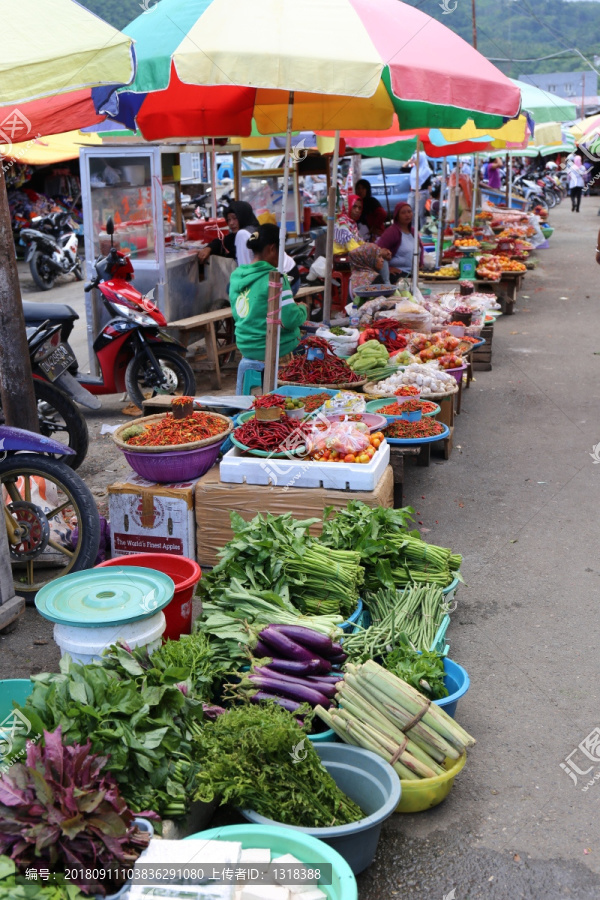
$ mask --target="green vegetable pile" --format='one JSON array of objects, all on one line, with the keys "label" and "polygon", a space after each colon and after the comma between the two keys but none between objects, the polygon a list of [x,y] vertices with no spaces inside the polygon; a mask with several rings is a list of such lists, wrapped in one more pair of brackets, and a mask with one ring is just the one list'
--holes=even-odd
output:
[{"label": "green vegetable pile", "polygon": [[401,679],[432,700],[437,700],[447,697],[449,693],[444,683],[444,670],[443,659],[435,652],[426,650],[419,653],[412,646],[406,635],[400,635],[399,645],[391,652],[386,655],[382,662],[383,667]]},{"label": "green vegetable pile", "polygon": [[367,341],[358,347],[357,352],[348,358],[347,363],[352,370],[360,374],[370,375],[387,366],[389,358],[389,353],[385,346],[375,339]]},{"label": "green vegetable pile", "polygon": [[196,799],[210,801],[217,795],[223,803],[253,810],[266,817],[285,824],[312,828],[348,824],[365,817],[359,807],[339,789],[322,764],[314,747],[289,713],[271,702],[262,705],[233,708],[213,723],[207,723],[194,740],[203,763],[197,781]]},{"label": "green vegetable pile", "polygon": [[344,649],[352,662],[364,662],[370,659],[382,659],[386,653],[395,650],[403,632],[417,650],[428,651],[432,646],[437,632],[448,610],[441,587],[426,585],[408,587],[404,590],[384,589],[368,595],[372,625],[367,629],[360,629],[344,638]]},{"label": "green vegetable pile", "polygon": [[446,588],[455,579],[463,558],[447,549],[428,544],[421,539],[418,531],[410,531],[407,526],[414,517],[414,511],[409,507],[398,510],[379,507],[372,508],[360,501],[351,501],[345,509],[338,511],[330,518],[332,508],[325,509],[325,520],[321,542],[334,549],[354,548],[360,555],[360,561],[365,570],[365,585],[367,592],[377,591],[381,586],[389,588],[404,587],[411,584],[436,584]]},{"label": "green vegetable pile", "polygon": [[320,519],[294,520],[290,514],[279,516],[258,514],[251,522],[246,522],[237,512],[230,512],[234,537],[220,553],[220,562],[200,583],[200,591],[205,600],[216,602],[223,592],[235,586],[236,590],[255,592],[267,591],[280,597],[285,604],[291,603],[295,609],[305,614],[334,615],[340,614],[347,618],[355,610],[363,577],[359,554],[347,546],[334,553],[308,534],[310,527],[319,523]]},{"label": "green vegetable pile", "polygon": [[[176,817],[186,814],[189,803],[189,792],[198,766],[192,755],[191,738],[201,727],[203,716],[202,703],[176,685],[189,677],[189,668],[169,666],[161,659],[160,650],[150,658],[144,648],[133,652],[117,645],[103,664],[77,665],[66,655],[60,662],[61,674],[48,673],[32,676],[34,688],[22,711],[31,724],[34,735],[53,730],[61,726],[65,744],[92,742],[92,752],[109,756],[106,770],[113,773],[125,801],[135,811],[154,810],[162,817]],[[26,740],[23,736],[14,741],[14,752],[21,750]]]},{"label": "green vegetable pile", "polygon": [[64,877],[60,874],[53,876],[53,884],[47,883],[41,880],[29,881],[21,874],[17,875],[14,862],[6,856],[0,856],[0,900],[85,900],[84,895],[76,885],[66,883]]}]

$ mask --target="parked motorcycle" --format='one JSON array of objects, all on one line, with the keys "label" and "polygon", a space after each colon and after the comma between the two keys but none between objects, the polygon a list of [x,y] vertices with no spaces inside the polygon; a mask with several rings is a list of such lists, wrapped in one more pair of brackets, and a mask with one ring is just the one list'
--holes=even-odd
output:
[{"label": "parked motorcycle", "polygon": [[547,210],[548,208],[548,203],[544,193],[540,188],[536,181],[528,178],[524,175],[518,175],[513,182],[513,190],[523,196],[527,202],[527,209],[532,210],[539,206]]},{"label": "parked motorcycle", "polygon": [[34,382],[34,388],[38,409],[40,433],[48,437],[53,437],[72,449],[75,455],[65,460],[72,468],[77,468],[85,458],[89,445],[88,424],[74,401],[94,409],[99,408],[101,403],[80,385],[68,370],[76,360],[69,345],[61,341],[62,324],[53,325],[46,319],[39,326],[26,328]]},{"label": "parked motorcycle", "polygon": [[[144,400],[156,394],[195,394],[195,375],[185,358],[186,348],[162,330],[168,323],[157,307],[130,283],[135,271],[127,255],[112,246],[107,256],[98,258],[95,263],[96,275],[93,281],[85,285],[86,293],[97,287],[107,309],[112,317],[95,340],[93,347],[101,372],[100,377],[80,372],[75,355],[67,341],[79,316],[69,305],[23,303],[26,324],[33,325],[48,320],[52,325],[60,328],[63,343],[71,358],[67,375],[75,377],[59,379],[60,387],[80,404],[93,408],[101,407],[97,397],[127,391],[132,401],[141,408]],[[110,219],[106,228],[111,237],[115,227]]]},{"label": "parked motorcycle", "polygon": [[57,577],[93,566],[97,556],[100,538],[100,522],[97,508],[90,490],[77,474],[54,454],[73,455],[74,451],[49,438],[3,424],[0,428],[0,446],[5,456],[0,463],[0,484],[16,593],[31,603],[40,587]]},{"label": "parked motorcycle", "polygon": [[78,281],[83,279],[82,262],[78,255],[78,238],[68,212],[58,212],[45,216],[36,216],[31,219],[32,227],[23,228],[20,233],[20,237],[27,247],[25,259],[29,264],[32,277],[38,288],[43,291],[52,289],[58,276],[64,274],[74,273]]}]

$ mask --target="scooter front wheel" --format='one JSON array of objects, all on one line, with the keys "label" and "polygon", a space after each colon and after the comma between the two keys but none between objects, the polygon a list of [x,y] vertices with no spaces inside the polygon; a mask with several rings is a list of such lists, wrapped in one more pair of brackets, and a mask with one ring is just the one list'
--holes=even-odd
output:
[{"label": "scooter front wheel", "polygon": [[160,366],[162,377],[159,378],[148,358],[139,356],[131,360],[126,370],[125,383],[130,399],[142,410],[144,401],[160,394],[176,396],[181,395],[189,395],[194,396],[196,389],[195,375],[191,367],[180,353],[172,347],[155,345],[151,349]]},{"label": "scooter front wheel", "polygon": [[33,255],[30,261],[30,271],[34,282],[39,289],[43,291],[49,290],[53,288],[55,283],[56,277],[44,255],[36,251]]}]

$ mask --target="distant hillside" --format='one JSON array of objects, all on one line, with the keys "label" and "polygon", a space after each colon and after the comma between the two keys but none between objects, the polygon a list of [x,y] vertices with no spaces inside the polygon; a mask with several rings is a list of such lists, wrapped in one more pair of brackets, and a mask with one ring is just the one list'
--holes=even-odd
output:
[{"label": "distant hillside", "polygon": [[[477,0],[478,48],[486,57],[505,57],[513,59],[537,58],[567,48],[577,48],[591,59],[600,51],[600,3],[587,0]],[[471,44],[472,37],[471,0],[443,0],[447,9],[455,8],[453,12],[444,14],[441,0],[403,0],[411,5],[418,7],[459,34]],[[79,0],[88,8],[121,30],[144,10],[143,0]],[[585,67],[585,63],[573,55],[566,55],[534,63],[495,63],[512,78],[527,72],[575,71]],[[298,14],[302,15],[302,3],[298,1]],[[153,5],[154,0],[146,0],[147,5]],[[313,26],[318,30],[318,19]]]}]

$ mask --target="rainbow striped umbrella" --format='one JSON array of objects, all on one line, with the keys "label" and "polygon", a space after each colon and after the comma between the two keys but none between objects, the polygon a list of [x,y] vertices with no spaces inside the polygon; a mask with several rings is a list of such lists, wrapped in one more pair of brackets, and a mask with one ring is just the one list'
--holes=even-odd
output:
[{"label": "rainbow striped umbrella", "polygon": [[124,29],[136,42],[137,74],[133,84],[104,98],[103,111],[130,128],[138,128],[148,141],[171,137],[251,135],[253,123],[262,135],[286,132],[289,94],[294,92],[293,130],[388,129],[396,112],[403,129],[427,126],[458,128],[471,119],[479,128],[497,128],[520,112],[520,91],[508,78],[461,38],[423,12],[397,0],[305,0],[300,4],[287,0],[160,0]]}]

